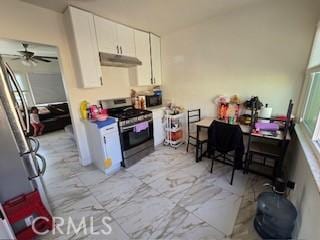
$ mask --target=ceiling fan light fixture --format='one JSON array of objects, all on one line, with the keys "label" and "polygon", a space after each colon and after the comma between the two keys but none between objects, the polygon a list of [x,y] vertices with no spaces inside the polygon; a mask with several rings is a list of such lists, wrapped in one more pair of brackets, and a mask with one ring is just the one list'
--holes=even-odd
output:
[{"label": "ceiling fan light fixture", "polygon": [[57,57],[43,56],[35,55],[35,53],[30,51],[28,51],[28,46],[30,45],[26,43],[22,43],[24,49],[23,51],[19,51],[17,52],[21,55],[14,59],[16,60],[21,59],[22,63],[26,66],[36,66],[39,61],[42,62],[50,63],[52,60],[50,59],[57,59]]},{"label": "ceiling fan light fixture", "polygon": [[37,66],[37,62],[35,61],[31,61],[31,65],[33,66]]},{"label": "ceiling fan light fixture", "polygon": [[21,61],[23,65],[27,66],[31,66],[31,63],[27,60],[24,59]]}]

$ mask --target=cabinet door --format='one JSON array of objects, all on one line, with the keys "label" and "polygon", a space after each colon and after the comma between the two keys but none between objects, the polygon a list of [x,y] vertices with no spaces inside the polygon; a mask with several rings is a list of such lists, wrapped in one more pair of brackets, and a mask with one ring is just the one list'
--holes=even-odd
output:
[{"label": "cabinet door", "polygon": [[133,29],[123,25],[119,24],[117,24],[117,29],[118,43],[120,47],[120,54],[123,55],[133,57],[137,56],[136,55],[135,46],[134,35],[134,31]]},{"label": "cabinet door", "polygon": [[72,38],[75,49],[76,59],[79,66],[78,70],[79,70],[81,77],[82,83],[82,87],[87,88],[100,87],[102,84],[102,76],[99,58],[99,55],[95,30],[94,22],[92,14],[78,9],[76,8],[70,7],[66,13],[67,17],[71,24]]},{"label": "cabinet door", "polygon": [[153,84],[157,85],[161,85],[161,47],[160,38],[157,36],[151,33],[150,34],[151,52],[152,71]]},{"label": "cabinet door", "polygon": [[[120,163],[122,160],[121,146],[120,143],[119,134],[118,130],[114,131],[109,131],[104,135],[105,143],[106,156],[112,160],[112,164]],[[114,126],[117,128],[117,125]]]},{"label": "cabinet door", "polygon": [[162,122],[163,117],[164,113],[164,111],[161,107],[161,109],[153,110],[153,119],[154,137],[154,145],[156,146],[163,143],[165,138],[164,124]]},{"label": "cabinet door", "polygon": [[96,16],[94,16],[94,20],[96,31],[98,46],[100,52],[110,53],[115,54],[119,54],[120,52],[118,44],[117,33],[117,24],[113,22],[103,18]]},{"label": "cabinet door", "polygon": [[142,62],[142,66],[137,66],[137,85],[150,85],[152,84],[151,73],[151,57],[150,48],[149,33],[148,33],[141,31],[135,30],[134,34],[135,34],[136,55],[137,58]]}]

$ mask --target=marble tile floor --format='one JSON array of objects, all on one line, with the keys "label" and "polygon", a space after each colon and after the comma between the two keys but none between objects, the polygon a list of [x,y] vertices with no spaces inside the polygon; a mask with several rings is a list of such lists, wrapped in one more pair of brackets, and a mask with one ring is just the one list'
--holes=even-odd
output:
[{"label": "marble tile floor", "polygon": [[[54,216],[62,217],[66,223],[71,216],[76,227],[80,226],[76,235],[67,224],[61,224],[61,228],[38,239],[115,239],[119,240],[132,239],[229,239],[260,239],[253,228],[252,223],[255,210],[255,203],[257,195],[263,190],[262,185],[268,180],[252,175],[244,175],[240,172],[236,172],[233,186],[229,184],[231,173],[231,167],[215,163],[213,175],[209,173],[210,160],[205,158],[199,163],[194,163],[194,153],[185,153],[185,146],[178,149],[160,146],[155,152],[128,169],[124,169],[111,176],[107,176],[93,166],[83,167],[79,164],[78,153],[73,141],[63,130],[39,137],[41,146],[40,151],[47,159],[47,170],[44,179]],[[103,230],[107,235],[99,234]],[[81,217],[85,217],[84,223]]]}]

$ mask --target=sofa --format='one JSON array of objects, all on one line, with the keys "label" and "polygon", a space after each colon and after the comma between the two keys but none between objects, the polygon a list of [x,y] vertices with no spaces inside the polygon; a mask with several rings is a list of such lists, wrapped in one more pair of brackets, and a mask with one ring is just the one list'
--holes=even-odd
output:
[{"label": "sofa", "polygon": [[[68,104],[66,103],[62,103],[60,104],[51,104],[46,106],[38,107],[39,111],[39,118],[41,122],[45,126],[44,131],[43,133],[47,133],[59,130],[64,129],[66,126],[71,124],[71,119],[69,111]],[[30,133],[32,136],[33,132],[33,128],[34,127],[30,126]]]}]

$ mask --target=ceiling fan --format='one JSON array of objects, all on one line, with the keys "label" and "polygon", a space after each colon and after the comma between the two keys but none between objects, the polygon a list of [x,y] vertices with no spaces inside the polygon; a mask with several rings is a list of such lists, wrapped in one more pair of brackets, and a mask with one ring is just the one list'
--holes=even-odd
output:
[{"label": "ceiling fan", "polygon": [[[12,59],[13,60],[22,60],[23,63],[31,64],[35,65],[38,61],[47,62],[47,63],[51,62],[51,60],[55,59],[57,59],[57,57],[40,56],[36,55],[34,54],[36,53],[27,50],[29,44],[25,43],[22,43],[22,45],[24,49],[23,51],[19,51],[17,52],[21,55],[14,55],[17,57]],[[52,59],[50,60],[48,59]]]}]

